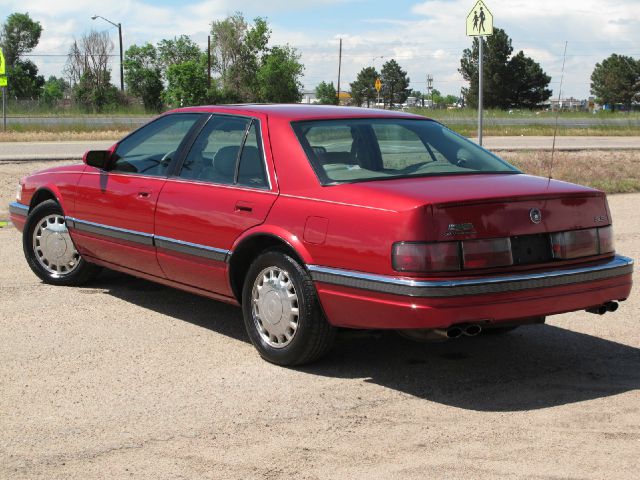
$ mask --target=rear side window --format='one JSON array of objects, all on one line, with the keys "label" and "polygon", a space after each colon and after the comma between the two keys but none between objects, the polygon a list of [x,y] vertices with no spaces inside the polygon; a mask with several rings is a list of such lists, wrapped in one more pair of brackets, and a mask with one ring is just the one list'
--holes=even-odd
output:
[{"label": "rear side window", "polygon": [[269,186],[266,179],[258,122],[249,118],[226,116],[215,116],[209,120],[195,141],[188,154],[179,173],[180,178],[188,179],[227,185],[236,184],[261,188]]},{"label": "rear side window", "polygon": [[171,114],[162,117],[143,127],[123,140],[117,147],[114,155],[116,159],[111,166],[111,171],[153,176],[165,176],[172,160],[180,145],[191,129],[201,116],[200,114]]}]

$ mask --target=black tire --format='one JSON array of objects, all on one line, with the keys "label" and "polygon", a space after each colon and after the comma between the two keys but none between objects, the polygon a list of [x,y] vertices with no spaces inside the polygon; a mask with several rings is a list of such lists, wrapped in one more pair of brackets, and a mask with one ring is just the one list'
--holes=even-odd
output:
[{"label": "black tire", "polygon": [[[280,251],[267,251],[256,258],[249,268],[243,287],[242,305],[245,326],[250,340],[264,359],[277,365],[288,366],[307,364],[318,359],[329,351],[333,343],[336,329],[327,322],[320,306],[312,279],[306,269],[290,256]],[[285,334],[270,336],[269,329],[285,328],[285,316],[293,317],[297,326],[294,333],[288,332],[292,338],[285,338]],[[273,323],[269,323],[268,313],[259,311],[261,304],[265,306],[264,311],[268,310],[265,297],[258,291],[267,286],[268,293],[274,301],[271,305],[281,309],[273,313]],[[289,302],[295,307],[291,311],[297,310],[297,317],[288,311],[286,295],[297,300]],[[281,276],[274,278],[272,272],[282,272]],[[273,279],[273,283],[263,282],[265,278]],[[258,293],[254,302],[254,286]],[[277,290],[275,284],[281,285],[282,290]],[[274,342],[282,342],[275,346]]]},{"label": "black tire", "polygon": [[[49,284],[64,286],[75,286],[83,284],[92,278],[99,272],[100,268],[85,261],[79,254],[74,258],[73,265],[68,264],[59,268],[59,272],[52,271],[52,267],[47,269],[46,260],[40,260],[44,257],[37,252],[34,239],[34,231],[42,226],[48,217],[55,216],[64,218],[64,214],[59,204],[53,200],[48,200],[39,204],[29,213],[23,232],[23,248],[26,260],[30,268],[40,279]],[[76,250],[69,238],[64,245],[65,249],[72,248]],[[59,225],[66,229],[63,220],[59,220]]]}]

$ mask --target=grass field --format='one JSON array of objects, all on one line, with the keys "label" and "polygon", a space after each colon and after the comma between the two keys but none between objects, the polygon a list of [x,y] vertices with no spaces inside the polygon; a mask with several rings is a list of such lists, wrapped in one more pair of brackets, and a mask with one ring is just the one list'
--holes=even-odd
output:
[{"label": "grass field", "polygon": [[506,151],[500,152],[500,156],[526,173],[539,176],[547,177],[551,171],[552,178],[597,188],[609,193],[627,193],[640,192],[640,151],[596,151],[556,152],[553,161],[553,168],[551,168],[551,152],[525,151]]}]

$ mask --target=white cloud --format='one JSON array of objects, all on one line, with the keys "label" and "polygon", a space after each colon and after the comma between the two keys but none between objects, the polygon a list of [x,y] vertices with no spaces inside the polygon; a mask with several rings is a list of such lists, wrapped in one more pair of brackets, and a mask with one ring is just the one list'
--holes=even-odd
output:
[{"label": "white cloud", "polygon": [[[201,1],[185,5],[160,5],[148,0],[124,0],[116,2],[93,0],[66,0],[52,4],[51,0],[3,0],[3,12],[27,11],[44,25],[44,34],[34,54],[66,53],[74,38],[91,29],[108,30],[117,48],[116,28],[101,20],[91,21],[90,16],[97,14],[122,23],[125,47],[134,43],[155,42],[175,35],[188,34],[204,48],[211,20],[222,18],[236,10],[265,12],[272,29],[272,44],[288,43],[300,50],[305,68],[305,87],[312,88],[321,81],[337,81],[338,39],[343,38],[342,88],[355,79],[356,73],[364,67],[373,65],[379,70],[384,61],[394,57],[412,78],[412,88],[424,90],[426,73],[434,75],[434,87],[444,93],[458,93],[464,82],[457,71],[462,50],[471,43],[464,33],[464,22],[473,0],[430,0],[418,2],[391,18],[375,18],[376,3],[357,0],[317,0],[312,3],[289,0],[271,0],[266,7],[263,0],[235,0]],[[584,98],[589,95],[589,77],[594,65],[614,52],[640,57],[640,29],[636,27],[640,14],[640,1],[636,0],[487,0],[497,26],[505,29],[513,41],[514,52],[521,50],[535,59],[552,78],[552,87],[557,87],[560,79],[564,41],[568,41],[564,91],[568,95]],[[337,5],[360,2],[362,8],[351,8],[361,14],[337,16],[330,28],[319,23],[312,29],[296,28],[293,18],[298,15],[307,19],[319,11],[332,11]],[[65,57],[33,57],[44,75],[60,74]]]}]

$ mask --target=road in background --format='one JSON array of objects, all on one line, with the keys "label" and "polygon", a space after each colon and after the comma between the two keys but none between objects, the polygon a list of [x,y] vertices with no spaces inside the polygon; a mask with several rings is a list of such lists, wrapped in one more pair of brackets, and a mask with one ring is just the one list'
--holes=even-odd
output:
[{"label": "road in background", "polygon": [[[81,159],[86,150],[95,149],[105,149],[111,146],[116,140],[111,141],[74,141],[52,142],[0,142],[0,161],[8,161],[40,160]],[[640,137],[615,137],[611,136],[599,137],[565,137],[561,136],[556,138],[556,149],[560,151],[583,150],[619,150],[640,149]],[[484,147],[492,151],[511,150],[550,150],[552,146],[552,137],[522,136],[518,137],[484,137]]]},{"label": "road in background", "polygon": [[[8,116],[7,125],[18,124],[41,125],[89,125],[100,126],[129,125],[133,127],[141,125],[151,120],[155,116],[87,116],[67,117],[53,116],[49,117],[43,116]],[[614,126],[640,126],[640,117],[620,118],[605,118],[594,116],[594,117],[558,118],[558,125],[565,127]],[[554,125],[556,120],[554,115],[547,116],[505,117],[495,118],[484,116],[484,124],[488,126],[494,125],[498,126],[521,125]],[[475,125],[478,120],[474,117],[448,117],[437,114],[436,119],[447,125]],[[430,112],[425,112],[426,117]]]}]

